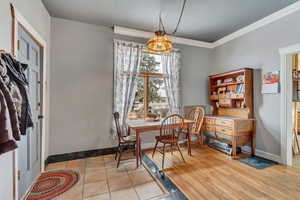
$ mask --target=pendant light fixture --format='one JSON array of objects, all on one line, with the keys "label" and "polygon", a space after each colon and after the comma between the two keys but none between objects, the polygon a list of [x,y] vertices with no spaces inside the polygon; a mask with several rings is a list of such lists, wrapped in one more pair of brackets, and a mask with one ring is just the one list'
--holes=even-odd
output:
[{"label": "pendant light fixture", "polygon": [[[173,48],[173,44],[171,40],[167,37],[165,29],[161,18],[161,14],[160,13],[159,20],[159,30],[157,31],[155,31],[155,35],[154,37],[149,39],[146,45],[147,45],[148,51],[154,53],[158,53],[158,54],[162,53],[166,53],[170,52]],[[184,0],[180,15],[175,29],[172,34],[173,35],[177,34],[176,33],[182,17],[185,6],[187,0]]]}]

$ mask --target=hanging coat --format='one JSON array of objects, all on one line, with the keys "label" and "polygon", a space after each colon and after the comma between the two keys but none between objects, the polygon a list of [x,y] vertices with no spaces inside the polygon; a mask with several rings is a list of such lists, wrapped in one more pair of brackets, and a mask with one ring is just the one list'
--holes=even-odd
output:
[{"label": "hanging coat", "polygon": [[9,131],[9,117],[8,108],[5,99],[4,95],[0,89],[0,154],[7,153],[5,152],[11,151],[17,148],[17,145],[14,139],[11,134],[11,131]]},{"label": "hanging coat", "polygon": [[1,54],[1,57],[5,64],[7,69],[7,74],[10,80],[14,82],[18,87],[21,95],[22,96],[21,115],[19,119],[20,127],[20,131],[22,135],[26,135],[26,131],[28,127],[33,127],[33,124],[31,110],[28,95],[28,81],[24,72],[28,67],[28,65],[26,64],[21,63],[15,59],[10,56],[12,55],[8,54]]}]

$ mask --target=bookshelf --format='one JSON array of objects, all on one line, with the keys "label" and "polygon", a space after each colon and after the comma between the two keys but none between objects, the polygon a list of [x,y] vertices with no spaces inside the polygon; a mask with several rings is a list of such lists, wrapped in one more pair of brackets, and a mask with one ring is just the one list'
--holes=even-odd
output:
[{"label": "bookshelf", "polygon": [[209,101],[213,108],[213,115],[221,115],[237,117],[246,118],[253,118],[253,69],[249,68],[244,68],[237,70],[219,74],[209,76]]}]

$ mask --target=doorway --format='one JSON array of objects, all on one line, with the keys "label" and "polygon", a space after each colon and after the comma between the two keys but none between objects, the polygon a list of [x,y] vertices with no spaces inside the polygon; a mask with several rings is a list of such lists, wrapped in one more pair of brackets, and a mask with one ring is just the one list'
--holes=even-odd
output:
[{"label": "doorway", "polygon": [[297,168],[300,168],[300,120],[300,62],[299,64],[300,58],[300,52],[298,52],[287,56],[287,61],[292,67],[292,90],[293,110],[292,108],[293,120],[292,143],[292,150],[293,154],[292,165],[293,166]]},{"label": "doorway", "polygon": [[43,93],[41,85],[43,76],[41,76],[42,72],[43,60],[42,54],[43,49],[27,31],[23,27],[19,25],[17,28],[18,34],[18,57],[17,57],[20,62],[28,64],[28,67],[25,72],[28,82],[28,97],[31,109],[32,119],[34,126],[31,128],[27,128],[26,135],[22,136],[21,140],[18,144],[18,160],[18,166],[17,164],[18,172],[18,197],[20,198],[24,196],[37,176],[38,176],[41,171],[41,151],[42,147],[41,146],[42,142],[41,137],[42,133],[41,131],[42,105],[42,100]]},{"label": "doorway", "polygon": [[281,64],[280,80],[281,86],[281,114],[280,118],[281,126],[281,163],[291,166],[293,163],[293,144],[295,133],[295,127],[296,119],[295,117],[297,106],[295,102],[295,97],[296,93],[293,89],[294,82],[293,77],[293,55],[300,52],[300,44],[296,44],[279,49]]}]

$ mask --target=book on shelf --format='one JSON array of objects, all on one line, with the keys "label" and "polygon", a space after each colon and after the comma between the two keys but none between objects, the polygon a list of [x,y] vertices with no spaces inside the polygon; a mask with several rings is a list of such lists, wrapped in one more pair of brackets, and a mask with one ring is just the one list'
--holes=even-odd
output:
[{"label": "book on shelf", "polygon": [[244,93],[245,87],[245,85],[243,84],[239,84],[241,85],[237,85],[236,93]]}]

